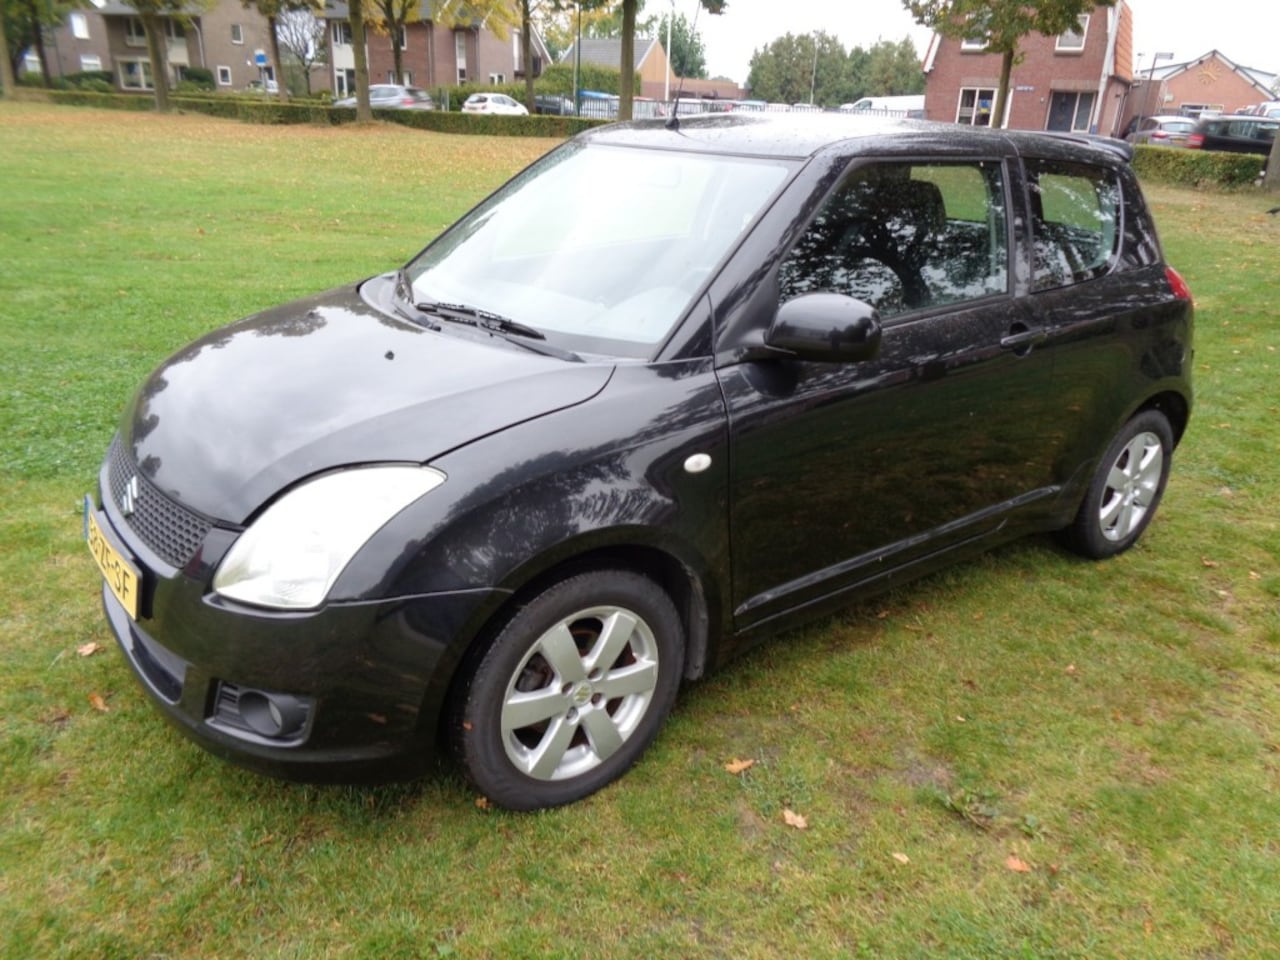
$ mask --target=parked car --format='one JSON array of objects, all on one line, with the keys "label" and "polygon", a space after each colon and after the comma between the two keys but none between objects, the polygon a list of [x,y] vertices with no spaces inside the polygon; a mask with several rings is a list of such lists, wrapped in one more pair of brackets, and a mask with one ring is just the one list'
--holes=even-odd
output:
[{"label": "parked car", "polygon": [[706,675],[770,634],[1029,532],[1055,531],[1070,549],[1099,560],[1128,550],[1153,520],[1192,407],[1192,300],[1184,282],[1165,261],[1135,176],[1119,151],[1081,139],[862,118],[758,113],[599,127],[564,144],[499,189],[400,269],[256,314],[197,340],[160,365],[127,406],[85,510],[86,540],[102,571],[104,613],[143,689],[176,727],[216,754],[262,771],[306,779],[369,779],[416,772],[444,744],[481,794],[509,808],[536,809],[577,800],[618,778],[656,736],[682,682]]},{"label": "parked car", "polygon": [[537,94],[535,98],[535,111],[539,114],[560,115],[569,116],[575,114],[574,104],[572,99],[563,96],[546,94]]},{"label": "parked car", "polygon": [[[425,91],[416,87],[392,84],[374,84],[369,87],[371,109],[434,110],[435,106],[433,98]],[[356,107],[356,97],[352,96],[335,101],[333,105],[339,107]]]},{"label": "parked car", "polygon": [[1135,124],[1134,129],[1123,138],[1130,143],[1157,146],[1184,146],[1195,122],[1191,118],[1175,115],[1162,115],[1142,118]]},{"label": "parked car", "polygon": [[1280,100],[1271,100],[1256,105],[1248,111],[1251,115],[1269,118],[1280,118]]},{"label": "parked car", "polygon": [[279,90],[277,81],[273,79],[268,79],[264,81],[260,80],[252,80],[247,83],[245,89],[247,93],[263,95],[276,95]]},{"label": "parked car", "polygon": [[528,115],[527,108],[510,97],[499,93],[474,93],[467,98],[462,107],[462,111],[468,113],[507,115]]},{"label": "parked car", "polygon": [[1190,148],[1229,152],[1239,152],[1269,155],[1280,125],[1280,121],[1258,117],[1231,115],[1203,118],[1197,121],[1187,139],[1186,146]]}]

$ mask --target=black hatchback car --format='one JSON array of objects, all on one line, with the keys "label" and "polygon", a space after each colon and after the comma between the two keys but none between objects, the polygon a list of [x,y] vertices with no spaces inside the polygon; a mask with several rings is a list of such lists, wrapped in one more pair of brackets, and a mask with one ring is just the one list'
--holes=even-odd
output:
[{"label": "black hatchback car", "polygon": [[140,682],[172,723],[216,754],[266,772],[313,780],[411,775],[443,744],[482,794],[510,808],[534,809],[579,799],[623,774],[657,733],[683,681],[701,677],[769,633],[1031,531],[1056,531],[1080,554],[1103,559],[1131,547],[1154,516],[1191,409],[1192,305],[1186,285],[1165,262],[1136,181],[1122,154],[1085,140],[854,117],[738,114],[594,129],[548,154],[479,205],[400,270],[260,313],[209,334],[162,363],[127,407],[85,511],[86,539],[104,574],[105,614]]},{"label": "black hatchback car", "polygon": [[1254,116],[1233,115],[1205,118],[1198,120],[1186,139],[1186,146],[1193,149],[1266,155],[1270,153],[1280,126],[1280,121]]}]

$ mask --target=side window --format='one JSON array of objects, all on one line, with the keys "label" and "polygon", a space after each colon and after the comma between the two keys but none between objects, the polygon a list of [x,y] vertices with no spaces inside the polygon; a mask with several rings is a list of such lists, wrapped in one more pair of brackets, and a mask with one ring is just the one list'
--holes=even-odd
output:
[{"label": "side window", "polygon": [[810,292],[838,292],[870,303],[884,319],[913,310],[966,301],[1008,291],[1008,253],[1004,180],[999,162],[929,164],[876,163],[858,167],[838,187],[779,268],[779,287],[782,301]]},{"label": "side window", "polygon": [[1036,160],[1027,160],[1032,216],[1032,289],[1039,290],[1057,288],[1101,276],[1109,271],[1119,251],[1121,191],[1113,175],[1107,170],[1083,164]]}]

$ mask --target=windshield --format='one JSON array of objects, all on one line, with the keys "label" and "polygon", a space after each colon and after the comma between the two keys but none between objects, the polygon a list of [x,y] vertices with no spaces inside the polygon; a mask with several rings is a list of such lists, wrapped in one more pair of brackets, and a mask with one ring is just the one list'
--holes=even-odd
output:
[{"label": "windshield", "polygon": [[789,174],[788,162],[573,143],[554,152],[500,190],[409,265],[408,274],[417,300],[466,304],[532,326],[578,351],[647,358],[679,321],[714,268],[745,231]]}]

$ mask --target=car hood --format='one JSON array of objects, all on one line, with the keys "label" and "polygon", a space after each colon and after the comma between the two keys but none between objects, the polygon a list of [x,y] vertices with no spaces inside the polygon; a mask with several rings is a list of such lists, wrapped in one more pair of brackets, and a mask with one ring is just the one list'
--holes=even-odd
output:
[{"label": "car hood", "polygon": [[437,332],[374,310],[352,285],[264,312],[209,334],[175,354],[150,376],[125,413],[120,436],[142,472],[168,496],[211,518],[240,524],[278,491],[309,475],[347,464],[382,462],[425,462],[480,437],[589,399],[603,388],[614,369],[611,364],[574,363],[529,352],[468,328]]}]

